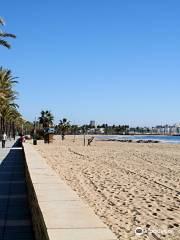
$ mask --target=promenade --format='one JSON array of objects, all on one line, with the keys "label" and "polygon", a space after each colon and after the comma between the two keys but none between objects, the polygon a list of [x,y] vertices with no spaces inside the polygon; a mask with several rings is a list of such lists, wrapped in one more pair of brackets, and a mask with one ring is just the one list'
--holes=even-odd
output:
[{"label": "promenade", "polygon": [[4,150],[0,145],[0,240],[34,240],[31,222],[31,218],[29,209],[28,204],[27,192],[25,178],[24,161],[22,151],[22,149],[14,146],[15,141],[7,141],[6,147]]}]

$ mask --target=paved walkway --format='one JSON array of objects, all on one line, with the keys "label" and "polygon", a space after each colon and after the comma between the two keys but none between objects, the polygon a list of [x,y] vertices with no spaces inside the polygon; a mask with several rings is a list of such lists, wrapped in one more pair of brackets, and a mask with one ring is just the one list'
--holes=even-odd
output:
[{"label": "paved walkway", "polygon": [[23,159],[22,148],[12,147],[15,143],[12,141],[7,141],[6,148],[3,150],[0,144],[0,240],[34,240],[31,222],[30,212],[28,206],[27,192],[25,180],[24,160]]}]

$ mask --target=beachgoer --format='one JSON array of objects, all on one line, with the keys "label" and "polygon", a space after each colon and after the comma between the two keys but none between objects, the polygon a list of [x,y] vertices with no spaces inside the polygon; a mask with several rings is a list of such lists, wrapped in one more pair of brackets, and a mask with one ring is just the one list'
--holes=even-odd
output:
[{"label": "beachgoer", "polygon": [[5,148],[5,145],[7,140],[7,136],[5,132],[4,133],[2,137],[2,148]]}]

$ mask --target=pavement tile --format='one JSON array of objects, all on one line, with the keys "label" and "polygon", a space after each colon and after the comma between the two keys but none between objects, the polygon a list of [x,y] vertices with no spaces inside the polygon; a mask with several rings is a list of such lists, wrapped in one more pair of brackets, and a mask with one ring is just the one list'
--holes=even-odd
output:
[{"label": "pavement tile", "polygon": [[108,229],[103,229],[99,228],[101,229],[48,229],[48,233],[51,240],[61,240],[59,239],[68,240],[117,240],[117,239],[113,233]]}]

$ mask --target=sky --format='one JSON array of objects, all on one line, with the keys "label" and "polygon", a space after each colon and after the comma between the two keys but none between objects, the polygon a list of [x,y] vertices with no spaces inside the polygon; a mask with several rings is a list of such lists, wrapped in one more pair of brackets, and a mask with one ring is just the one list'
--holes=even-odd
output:
[{"label": "sky", "polygon": [[18,102],[20,106],[20,110],[25,119],[32,121],[39,116],[41,110],[50,110],[55,116],[56,122],[65,117],[75,124],[89,123],[90,120],[94,120],[99,124],[103,123],[114,124],[128,124],[132,126],[150,126],[168,123],[172,124],[180,121],[180,0],[174,0],[63,0],[33,0],[29,1],[19,0],[7,0],[1,2],[1,16],[7,21],[3,31],[17,34],[17,39],[9,40],[12,45],[11,51],[0,46],[0,65],[11,69],[14,76],[18,77],[19,83],[17,87],[19,94]]}]

